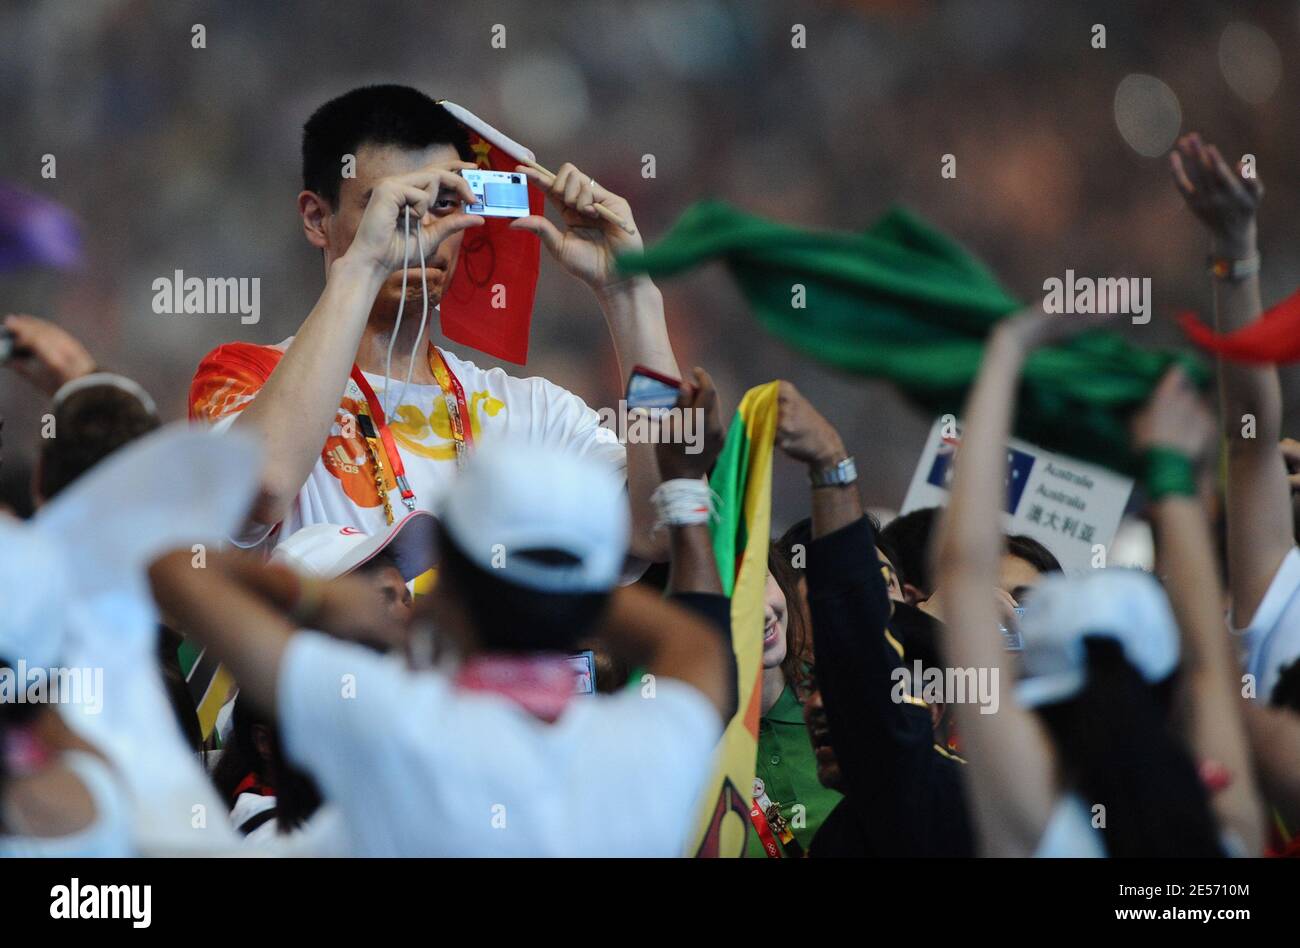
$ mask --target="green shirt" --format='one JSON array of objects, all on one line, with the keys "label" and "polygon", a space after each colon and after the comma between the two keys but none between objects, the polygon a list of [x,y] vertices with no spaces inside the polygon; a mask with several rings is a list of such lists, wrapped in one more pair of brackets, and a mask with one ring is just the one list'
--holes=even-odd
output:
[{"label": "green shirt", "polygon": [[[802,707],[793,688],[787,685],[772,708],[760,719],[756,768],[756,776],[763,781],[769,798],[779,806],[797,840],[806,852],[816,831],[842,798],[841,794],[822,785],[818,779],[815,753],[802,716]],[[765,857],[765,852],[757,832],[751,822],[746,835],[745,857]],[[795,805],[803,805],[802,817],[796,822]]]}]

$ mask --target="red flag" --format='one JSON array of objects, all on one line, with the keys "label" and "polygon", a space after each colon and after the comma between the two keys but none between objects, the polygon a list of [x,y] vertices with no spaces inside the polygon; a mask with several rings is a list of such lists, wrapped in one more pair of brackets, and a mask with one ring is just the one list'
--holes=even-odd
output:
[{"label": "red flag", "polygon": [[[540,239],[534,234],[510,227],[512,219],[488,217],[484,226],[465,231],[456,270],[440,304],[441,331],[447,338],[493,356],[518,364],[526,364],[532,311],[540,262]],[[535,160],[534,154],[457,104],[442,99],[439,103],[468,131],[477,164],[486,169],[512,171],[523,160]],[[544,214],[545,194],[529,183],[530,214]]]},{"label": "red flag", "polygon": [[1252,363],[1276,364],[1300,361],[1300,292],[1297,292],[1264,312],[1256,322],[1235,331],[1221,335],[1200,321],[1194,313],[1188,312],[1180,315],[1179,321],[1184,331],[1193,342],[1202,348],[1233,361]]}]

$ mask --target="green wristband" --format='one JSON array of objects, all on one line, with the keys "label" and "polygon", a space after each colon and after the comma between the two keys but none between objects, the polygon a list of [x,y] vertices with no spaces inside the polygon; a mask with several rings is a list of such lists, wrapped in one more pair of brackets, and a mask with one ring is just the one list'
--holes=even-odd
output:
[{"label": "green wristband", "polygon": [[1177,450],[1165,447],[1153,446],[1146,451],[1143,457],[1144,486],[1149,501],[1154,502],[1169,496],[1195,496],[1198,492],[1195,466],[1190,458]]}]

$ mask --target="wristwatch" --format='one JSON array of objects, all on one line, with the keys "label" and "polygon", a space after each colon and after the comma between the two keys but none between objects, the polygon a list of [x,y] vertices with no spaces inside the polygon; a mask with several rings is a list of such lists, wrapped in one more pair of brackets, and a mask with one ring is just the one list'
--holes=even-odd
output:
[{"label": "wristwatch", "polygon": [[854,483],[858,477],[853,457],[849,456],[830,467],[810,470],[809,475],[810,481],[813,487],[843,486]]},{"label": "wristwatch", "polygon": [[1222,257],[1210,256],[1207,262],[1208,270],[1215,279],[1231,283],[1237,283],[1258,273],[1260,269],[1260,257],[1257,253],[1242,259],[1235,259]]}]

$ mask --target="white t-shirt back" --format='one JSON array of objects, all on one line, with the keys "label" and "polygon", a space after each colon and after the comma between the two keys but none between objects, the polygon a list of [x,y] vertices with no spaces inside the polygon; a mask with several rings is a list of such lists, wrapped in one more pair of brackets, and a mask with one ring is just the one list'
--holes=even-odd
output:
[{"label": "white t-shirt back", "polygon": [[279,679],[279,722],[288,758],[314,775],[324,795],[341,813],[358,856],[680,856],[698,817],[698,800],[712,771],[722,723],[713,705],[699,691],[681,682],[659,681],[653,699],[631,690],[617,695],[576,696],[555,723],[542,722],[502,696],[458,690],[447,675],[439,671],[411,672],[397,660],[308,631],[295,636],[284,656]]}]

